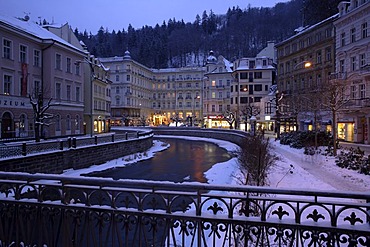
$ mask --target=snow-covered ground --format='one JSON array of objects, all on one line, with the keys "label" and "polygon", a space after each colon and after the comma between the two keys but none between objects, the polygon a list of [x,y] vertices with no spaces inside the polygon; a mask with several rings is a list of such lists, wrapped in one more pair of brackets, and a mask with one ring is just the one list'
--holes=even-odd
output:
[{"label": "snow-covered ground", "polygon": [[[358,173],[358,172],[341,168],[335,165],[334,157],[328,157],[321,155],[317,155],[311,156],[303,154],[303,150],[295,149],[272,140],[271,143],[273,150],[280,159],[272,169],[269,176],[269,186],[273,187],[282,188],[331,190],[364,192],[370,190],[370,176]],[[125,157],[110,161],[104,164],[90,167],[90,168],[78,170],[69,170],[65,171],[64,175],[71,176],[79,176],[87,173],[104,170],[115,167],[124,166],[144,159],[148,159],[154,156],[156,152],[163,151],[169,146],[159,141],[154,141],[153,147],[146,152],[142,153],[125,156]],[[227,162],[216,164],[209,170],[205,174],[210,184],[237,184],[238,166],[236,158],[232,158]],[[192,137],[177,137],[178,138],[197,140],[210,141],[231,152],[239,148],[234,144],[229,142],[212,139],[207,139]]]}]

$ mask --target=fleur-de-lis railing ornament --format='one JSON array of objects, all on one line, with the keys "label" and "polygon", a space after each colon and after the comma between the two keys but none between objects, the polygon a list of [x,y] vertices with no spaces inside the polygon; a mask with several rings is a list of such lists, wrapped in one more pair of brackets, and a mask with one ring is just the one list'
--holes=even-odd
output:
[{"label": "fleur-de-lis railing ornament", "polygon": [[310,217],[313,221],[318,222],[319,219],[323,219],[324,221],[325,217],[321,214],[318,214],[320,213],[316,210],[318,209],[314,209],[314,211],[305,218],[309,219]]},{"label": "fleur-de-lis railing ornament", "polygon": [[182,212],[186,212],[187,210],[191,208],[189,204],[189,203],[184,200],[182,200],[181,203],[180,203],[176,206],[179,206]]},{"label": "fleur-de-lis railing ornament", "polygon": [[284,215],[290,216],[288,215],[290,214],[286,211],[282,209],[284,208],[281,206],[279,206],[278,209],[273,211],[272,214],[273,215],[277,215],[280,220],[281,220]]},{"label": "fleur-de-lis railing ornament", "polygon": [[134,204],[133,203],[130,199],[129,196],[125,196],[124,199],[123,199],[119,202],[123,203],[126,208],[129,208],[130,204]]},{"label": "fleur-de-lis railing ornament", "polygon": [[147,203],[151,206],[151,208],[154,210],[156,210],[158,206],[158,203],[155,197],[152,197],[151,201]]},{"label": "fleur-de-lis railing ornament", "polygon": [[219,206],[217,202],[216,203],[215,201],[213,205],[208,207],[207,210],[212,210],[214,215],[215,215],[220,211],[222,212],[223,211],[222,207]]},{"label": "fleur-de-lis railing ornament", "polygon": [[352,212],[351,215],[344,218],[344,221],[349,221],[351,225],[355,225],[357,223],[355,222],[363,223],[363,220],[357,217],[355,212]]}]

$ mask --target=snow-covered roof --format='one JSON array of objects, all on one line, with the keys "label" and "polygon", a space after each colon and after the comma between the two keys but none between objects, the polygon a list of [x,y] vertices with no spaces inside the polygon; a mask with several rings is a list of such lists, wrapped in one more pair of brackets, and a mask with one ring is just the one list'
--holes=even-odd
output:
[{"label": "snow-covered roof", "polygon": [[294,30],[298,33],[290,37],[285,40],[284,40],[275,46],[278,46],[287,42],[299,36],[304,34],[313,29],[331,20],[332,20],[336,19],[339,15],[339,13],[338,13],[334,15],[329,17],[329,18],[322,20],[322,21],[310,26],[300,27]]},{"label": "snow-covered roof", "polygon": [[76,50],[83,52],[78,48],[74,46],[58,36],[49,31],[41,26],[30,20],[26,21],[27,20],[21,20],[17,18],[4,15],[0,13],[0,24],[7,25],[14,29],[24,32],[35,37],[39,38],[43,40],[52,40],[62,44]]}]

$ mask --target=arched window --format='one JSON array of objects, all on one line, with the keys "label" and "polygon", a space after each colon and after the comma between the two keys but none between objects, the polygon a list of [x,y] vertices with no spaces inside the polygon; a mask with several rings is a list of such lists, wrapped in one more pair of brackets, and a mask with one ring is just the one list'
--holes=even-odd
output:
[{"label": "arched window", "polygon": [[56,118],[55,122],[56,120],[56,126],[55,127],[56,131],[60,131],[61,129],[61,119],[60,115],[57,115]]},{"label": "arched window", "polygon": [[75,122],[75,128],[76,130],[80,130],[80,116],[78,115],[76,115]]},{"label": "arched window", "polygon": [[67,130],[71,130],[71,120],[70,115],[67,115],[66,122],[66,128]]}]

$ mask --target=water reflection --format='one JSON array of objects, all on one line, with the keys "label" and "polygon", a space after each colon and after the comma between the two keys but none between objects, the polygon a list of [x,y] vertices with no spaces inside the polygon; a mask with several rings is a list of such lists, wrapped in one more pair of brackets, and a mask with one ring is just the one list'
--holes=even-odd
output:
[{"label": "water reflection", "polygon": [[104,177],[110,177],[116,179],[138,179],[166,181],[180,182],[187,181],[193,181],[205,183],[208,181],[204,176],[204,172],[210,169],[214,164],[227,161],[231,158],[225,149],[221,148],[214,144],[209,142],[168,138],[161,138],[160,140],[170,144],[169,148],[157,154],[152,158],[148,160],[144,160],[126,167],[122,167],[108,170],[89,175],[91,176]]}]

